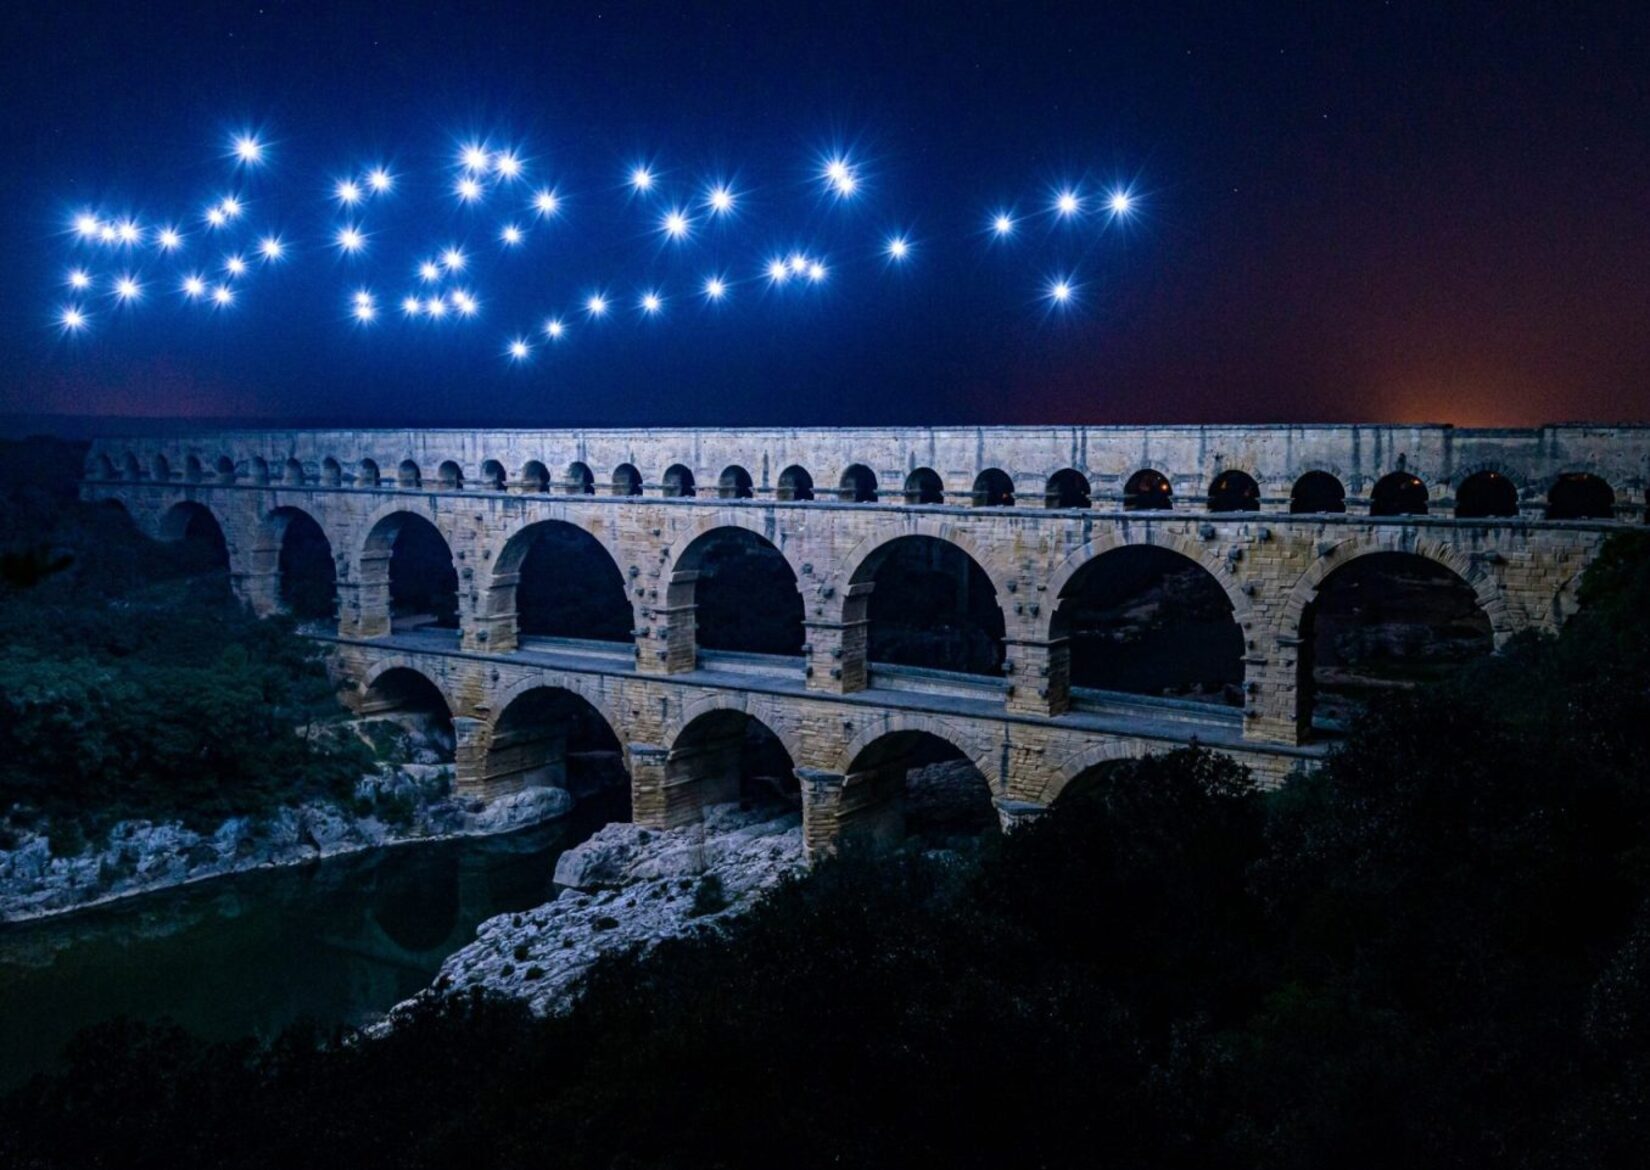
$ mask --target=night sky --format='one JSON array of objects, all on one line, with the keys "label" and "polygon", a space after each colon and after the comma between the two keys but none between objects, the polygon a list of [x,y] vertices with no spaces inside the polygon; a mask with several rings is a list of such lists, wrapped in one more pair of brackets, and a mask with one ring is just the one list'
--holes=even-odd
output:
[{"label": "night sky", "polygon": [[[18,4],[0,17],[9,236],[16,254],[0,280],[0,411],[356,423],[702,425],[1405,420],[1481,425],[1650,418],[1650,35],[1636,5],[1374,3],[1333,5],[874,4],[706,6],[571,4]],[[248,274],[226,312],[184,302],[175,274],[218,266],[226,249],[200,222],[207,203],[237,190],[248,206],[233,239],[250,254],[263,231],[280,232],[289,254]],[[465,245],[480,311],[473,321],[403,321],[398,302],[418,285],[414,265],[449,241]],[[182,258],[77,245],[67,228],[81,208],[184,228]],[[520,152],[527,174],[468,208],[451,196],[459,147],[472,138]],[[69,338],[56,325],[75,263],[99,275],[140,272],[146,298],[119,311],[101,289],[84,296],[92,327]],[[346,217],[331,198],[333,183],[382,161],[397,187]],[[814,287],[767,287],[764,261],[799,250],[823,258],[829,275]],[[737,214],[713,226],[699,200],[715,178],[739,192]],[[835,197],[819,172],[834,151],[853,162],[854,197]],[[249,128],[268,146],[256,171],[237,170],[228,144]],[[657,228],[672,203],[692,209],[695,234],[673,244]],[[361,257],[343,257],[329,241],[346,221],[372,233]],[[349,319],[351,292],[371,287],[381,316],[367,329]],[[527,205],[545,183],[564,198],[555,220],[535,221]],[[1084,213],[1060,223],[1048,206],[1067,185],[1083,194]],[[1075,303],[1054,309],[1043,292],[1055,273],[1072,274]],[[707,306],[698,289],[713,270],[731,279],[727,303]],[[656,190],[638,197],[624,179],[643,160],[658,172]],[[608,321],[586,321],[582,302],[597,287],[613,298]],[[1126,187],[1136,199],[1126,219],[1102,211],[1106,194]],[[994,241],[986,228],[998,208],[1016,214],[1015,236]],[[516,333],[535,341],[532,359],[512,364],[503,348]],[[514,253],[496,242],[506,220],[531,229]],[[891,231],[912,241],[904,263],[881,254]],[[554,313],[570,332],[552,347],[537,330]],[[646,320],[635,303],[657,286],[665,311]]]}]

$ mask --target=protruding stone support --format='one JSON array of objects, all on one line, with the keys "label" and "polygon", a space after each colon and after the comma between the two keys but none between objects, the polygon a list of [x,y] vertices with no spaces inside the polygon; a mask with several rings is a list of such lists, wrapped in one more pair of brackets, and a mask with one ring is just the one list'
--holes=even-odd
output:
[{"label": "protruding stone support", "polygon": [[805,848],[810,858],[820,856],[844,844],[879,849],[897,844],[904,836],[904,791],[907,768],[897,763],[845,776],[802,767],[797,770],[803,796]]},{"label": "protruding stone support", "polygon": [[657,745],[631,742],[627,747],[627,752],[631,784],[632,820],[639,825],[651,828],[664,828],[670,825],[667,814],[666,776],[668,749]]},{"label": "protruding stone support", "polygon": [[1296,746],[1310,738],[1311,700],[1302,690],[1311,686],[1311,644],[1295,636],[1277,636],[1271,655],[1265,656],[1249,655],[1245,660],[1245,695],[1243,733],[1246,740]]},{"label": "protruding stone support", "polygon": [[632,785],[632,815],[635,823],[655,828],[669,828],[698,821],[705,806],[738,800],[740,783],[740,754],[743,741],[743,728],[687,747],[669,750],[650,744],[629,744]]},{"label": "protruding stone support", "polygon": [[805,621],[807,668],[806,687],[811,690],[833,693],[848,693],[865,689],[868,681],[867,668],[868,622],[863,619],[849,622],[823,621]]},{"label": "protruding stone support", "polygon": [[489,798],[516,792],[529,787],[567,787],[566,755],[568,730],[566,722],[557,722],[527,726],[508,731],[495,731],[490,737],[483,752],[479,775],[481,793]]},{"label": "protruding stone support", "polygon": [[1014,666],[1010,675],[1011,688],[1006,703],[1009,710],[1015,713],[1054,716],[1065,713],[1070,708],[1070,648],[1068,638],[1049,639],[1006,639],[1007,659]]},{"label": "protruding stone support", "polygon": [[993,801],[1002,831],[1008,833],[1032,823],[1048,811],[1048,806],[1038,803],[999,797]]},{"label": "protruding stone support", "polygon": [[516,588],[520,578],[519,572],[495,573],[478,603],[478,611],[472,619],[464,623],[461,644],[463,649],[473,651],[508,652],[519,647],[519,628],[516,604]]},{"label": "protruding stone support", "polygon": [[391,629],[390,587],[388,565],[391,553],[385,550],[364,552],[361,558],[362,580],[351,582],[341,580],[337,582],[340,618],[340,634],[350,637],[375,637],[389,634]]},{"label": "protruding stone support", "polygon": [[674,674],[692,671],[696,668],[696,608],[692,603],[684,605],[653,607],[644,612],[644,624],[638,628],[636,635],[636,664],[639,671],[652,674]]},{"label": "protruding stone support", "polygon": [[455,739],[455,793],[468,796],[492,797],[486,782],[487,763],[491,739],[491,726],[484,720],[467,716],[455,716],[452,721]]},{"label": "protruding stone support", "polygon": [[795,770],[800,786],[803,809],[803,836],[805,856],[811,861],[833,851],[837,840],[838,812],[844,775],[808,767],[800,767]]}]

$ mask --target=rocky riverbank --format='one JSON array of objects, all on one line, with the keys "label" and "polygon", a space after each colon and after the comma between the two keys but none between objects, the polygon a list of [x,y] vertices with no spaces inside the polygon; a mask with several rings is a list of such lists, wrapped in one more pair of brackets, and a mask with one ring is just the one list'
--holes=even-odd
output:
[{"label": "rocky riverbank", "polygon": [[301,864],[369,848],[463,836],[508,832],[566,815],[575,800],[564,788],[532,788],[491,802],[452,795],[452,764],[407,763],[386,767],[358,781],[351,808],[316,801],[282,808],[267,817],[232,817],[206,833],[177,824],[128,819],[113,826],[105,841],[73,856],[55,855],[44,832],[21,833],[12,849],[0,851],[0,922],[34,919],[188,883],[266,867]]},{"label": "rocky riverbank", "polygon": [[480,924],[475,942],[451,955],[428,994],[453,994],[479,988],[526,999],[536,1012],[551,1012],[565,1005],[581,975],[603,955],[704,929],[747,908],[767,890],[803,866],[801,814],[778,806],[745,811],[733,804],[707,808],[702,822],[669,830],[649,830],[627,823],[612,823],[559,858],[554,879],[564,887],[555,900],[527,912],[499,916]]}]

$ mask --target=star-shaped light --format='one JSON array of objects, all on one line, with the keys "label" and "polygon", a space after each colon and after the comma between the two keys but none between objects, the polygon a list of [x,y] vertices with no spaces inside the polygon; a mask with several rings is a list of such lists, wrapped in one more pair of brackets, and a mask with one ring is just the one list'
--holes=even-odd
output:
[{"label": "star-shaped light", "polygon": [[851,196],[857,189],[858,181],[854,170],[847,160],[839,156],[828,160],[823,175],[839,196]]},{"label": "star-shaped light", "polygon": [[162,228],[156,233],[156,245],[164,251],[174,251],[182,245],[182,236],[175,228],[167,226]]},{"label": "star-shaped light", "polygon": [[827,274],[827,269],[820,263],[816,261],[810,264],[808,270],[808,274],[810,281],[817,283],[824,280]]},{"label": "star-shaped light", "polygon": [[221,284],[214,289],[213,296],[214,304],[219,307],[228,307],[234,303],[234,292],[228,286]]},{"label": "star-shaped light", "polygon": [[1074,295],[1074,289],[1070,282],[1063,278],[1052,280],[1047,289],[1047,295],[1051,301],[1057,305],[1062,305],[1068,303]]},{"label": "star-shaped light", "polygon": [[559,340],[565,334],[565,324],[558,318],[553,317],[546,321],[543,330],[546,336],[552,340]]},{"label": "star-shaped light", "polygon": [[426,302],[426,313],[433,319],[440,319],[446,315],[447,309],[446,302],[442,298],[431,296]]},{"label": "star-shaped light", "polygon": [[364,249],[366,241],[364,234],[356,227],[352,225],[345,227],[338,232],[334,242],[345,254],[354,254]]},{"label": "star-shaped light", "polygon": [[540,215],[547,216],[556,214],[559,208],[559,198],[556,192],[550,189],[543,189],[536,193],[533,205],[535,211]]},{"label": "star-shaped light", "polygon": [[99,230],[99,240],[104,243],[109,244],[116,243],[119,239],[119,235],[115,227],[110,224],[103,224]]},{"label": "star-shaped light", "polygon": [[507,180],[515,179],[522,174],[523,164],[517,156],[507,151],[501,151],[494,157],[494,168],[501,177]]},{"label": "star-shaped light", "polygon": [[706,204],[714,214],[721,215],[729,213],[733,208],[735,201],[735,197],[732,191],[725,185],[720,184],[711,188],[706,197]]},{"label": "star-shaped light", "polygon": [[132,244],[139,242],[143,233],[135,221],[128,219],[118,224],[116,229],[119,240],[123,243]]},{"label": "star-shaped light", "polygon": [[1063,217],[1069,217],[1076,214],[1081,208],[1080,199],[1074,191],[1067,189],[1061,191],[1057,196],[1055,202],[1055,210]]},{"label": "star-shaped light", "polygon": [[134,278],[128,275],[120,277],[116,282],[114,290],[116,298],[123,302],[135,301],[141,297],[142,289],[138,281]]},{"label": "star-shaped light", "polygon": [[1108,202],[1109,209],[1116,215],[1126,215],[1131,211],[1133,203],[1132,197],[1126,190],[1119,190],[1112,194]]},{"label": "star-shaped light", "polygon": [[662,300],[657,292],[649,291],[640,298],[640,307],[645,314],[652,315],[657,314],[662,308]]},{"label": "star-shaped light", "polygon": [[255,165],[261,162],[263,158],[263,146],[256,138],[250,135],[243,134],[235,138],[233,145],[236,156],[241,163],[248,165]]},{"label": "star-shaped light", "polygon": [[408,316],[416,316],[420,311],[422,307],[422,303],[418,297],[409,295],[404,297],[401,303],[401,307],[404,314]]},{"label": "star-shaped light", "polygon": [[224,269],[233,276],[240,276],[245,274],[247,267],[245,260],[241,256],[233,254],[225,258]]},{"label": "star-shaped light", "polygon": [[896,235],[890,238],[885,247],[885,251],[889,258],[895,261],[903,261],[909,255],[910,247],[909,243],[901,236]]},{"label": "star-shaped light", "polygon": [[771,282],[777,284],[783,283],[790,277],[790,269],[783,259],[775,258],[768,263],[767,273]]},{"label": "star-shaped light", "polygon": [[90,275],[82,269],[72,269],[69,274],[67,280],[70,286],[77,290],[87,290],[91,285],[92,281]]},{"label": "star-shaped light", "polygon": [[433,282],[441,278],[441,268],[434,261],[426,260],[419,264],[418,273],[420,278],[426,282]]},{"label": "star-shaped light", "polygon": [[346,179],[340,181],[336,184],[334,194],[336,199],[347,206],[351,206],[359,202],[363,196],[360,186],[354,180]]},{"label": "star-shaped light", "polygon": [[663,218],[661,222],[661,230],[670,238],[679,240],[685,238],[690,231],[691,223],[684,213],[678,209],[672,209]]},{"label": "star-shaped light", "polygon": [[442,253],[441,262],[447,271],[452,272],[460,271],[465,267],[467,259],[463,251],[456,247],[450,247]]},{"label": "star-shaped light", "polygon": [[463,316],[468,317],[474,316],[479,310],[478,302],[470,293],[464,290],[455,290],[451,296],[454,308]]},{"label": "star-shaped light", "polygon": [[74,224],[75,231],[84,239],[96,238],[102,226],[96,216],[89,213],[81,213],[75,217]]},{"label": "star-shaped light", "polygon": [[202,277],[193,274],[185,278],[182,284],[182,290],[189,299],[198,299],[206,293],[206,283]]},{"label": "star-shaped light", "polygon": [[215,228],[222,227],[227,223],[229,217],[220,206],[213,206],[207,210],[205,218],[209,225]]},{"label": "star-shaped light", "polygon": [[356,306],[366,305],[370,305],[374,303],[374,299],[372,293],[364,288],[356,292],[352,298],[352,304]]},{"label": "star-shaped light", "polygon": [[513,361],[524,361],[531,355],[531,346],[522,337],[516,337],[509,343],[507,351]]},{"label": "star-shaped light", "polygon": [[645,192],[651,189],[654,184],[654,174],[646,167],[637,167],[632,170],[630,177],[630,184],[635,191]]},{"label": "star-shaped light", "polygon": [[808,259],[799,253],[793,253],[788,262],[791,273],[798,275],[804,274],[808,269]]},{"label": "star-shaped light", "polygon": [[219,206],[227,220],[236,218],[241,214],[242,206],[239,200],[232,195],[223,199]]},{"label": "star-shaped light", "polygon": [[522,242],[523,234],[520,228],[513,224],[509,224],[500,232],[500,239],[507,246],[516,246]]},{"label": "star-shaped light", "polygon": [[62,309],[59,315],[59,324],[65,332],[77,332],[85,328],[87,324],[86,314],[79,307],[71,305]]},{"label": "star-shaped light", "polygon": [[720,301],[726,295],[727,289],[725,281],[721,277],[712,276],[705,281],[704,288],[704,294],[710,301]]},{"label": "star-shaped light", "polygon": [[284,245],[278,237],[272,236],[266,236],[259,242],[259,253],[266,261],[279,261],[284,255]]},{"label": "star-shaped light", "polygon": [[594,318],[600,318],[608,312],[608,301],[602,294],[593,294],[587,300],[585,306],[587,313]]},{"label": "star-shaped light", "polygon": [[460,160],[462,166],[471,171],[480,172],[488,169],[490,162],[489,155],[484,147],[476,143],[472,143],[465,146],[461,152]]},{"label": "star-shaped light", "polygon": [[367,176],[368,186],[376,193],[384,193],[393,188],[394,178],[384,167],[378,167],[371,170]]},{"label": "star-shaped light", "polygon": [[467,175],[459,180],[455,188],[455,192],[460,200],[464,202],[474,202],[482,198],[483,190],[479,181],[473,177]]},{"label": "star-shaped light", "polygon": [[352,314],[359,323],[368,323],[376,319],[377,311],[374,295],[369,291],[362,288],[356,292],[352,299]]}]

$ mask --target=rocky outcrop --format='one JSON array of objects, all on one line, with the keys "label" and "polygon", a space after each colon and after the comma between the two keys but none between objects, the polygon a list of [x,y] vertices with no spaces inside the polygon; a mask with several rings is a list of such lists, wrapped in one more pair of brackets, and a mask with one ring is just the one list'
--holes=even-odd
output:
[{"label": "rocky outcrop", "polygon": [[670,830],[647,830],[628,823],[610,824],[582,844],[561,854],[554,879],[565,887],[554,901],[526,912],[495,917],[480,925],[476,941],[449,957],[427,996],[482,988],[526,999],[536,1012],[550,1012],[565,1006],[578,979],[602,955],[708,928],[750,906],[762,893],[803,866],[801,816],[791,811],[741,810],[736,804],[707,808],[702,822]]},{"label": "rocky outcrop", "polygon": [[55,856],[44,833],[22,833],[14,849],[0,851],[0,922],[36,918],[149,891],[263,867],[303,863],[378,846],[461,836],[506,832],[566,815],[575,799],[563,788],[531,788],[491,802],[451,795],[452,765],[408,762],[362,778],[356,787],[352,808],[317,802],[280,808],[273,816],[230,818],[209,832],[198,832],[180,824],[133,820],[116,823],[103,843],[73,856]]}]

